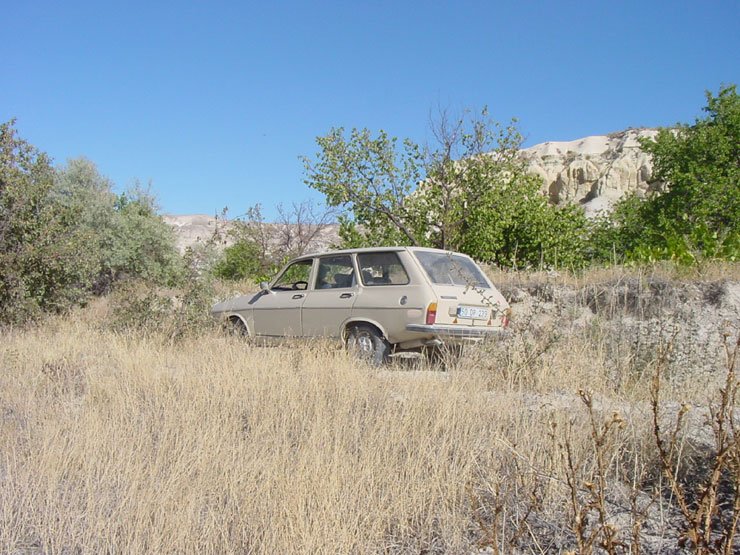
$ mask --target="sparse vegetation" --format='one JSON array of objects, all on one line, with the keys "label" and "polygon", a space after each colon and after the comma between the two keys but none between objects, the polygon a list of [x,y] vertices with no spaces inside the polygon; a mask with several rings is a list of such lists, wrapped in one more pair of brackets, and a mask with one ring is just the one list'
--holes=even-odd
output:
[{"label": "sparse vegetation", "polygon": [[[8,552],[190,551],[415,553],[542,552],[646,553],[684,548],[699,552],[736,550],[737,465],[736,329],[729,328],[727,357],[723,353],[720,316],[732,310],[736,284],[717,293],[715,285],[627,271],[629,276],[614,273],[589,276],[499,275],[509,296],[517,298],[511,338],[470,351],[442,372],[422,363],[378,370],[359,364],[330,344],[265,348],[191,324],[198,334],[171,336],[171,329],[115,328],[109,322],[115,299],[107,296],[70,315],[50,317],[37,329],[4,331],[0,346],[0,523],[0,550]],[[706,322],[712,356],[700,367],[691,356],[667,356],[680,347],[670,324],[693,325],[688,315],[700,302],[718,318]],[[633,342],[637,320],[655,327],[655,342]],[[687,299],[684,312],[671,313],[669,300],[680,295]],[[653,295],[652,281],[659,279],[666,302]],[[700,514],[702,544],[690,534]]]}]

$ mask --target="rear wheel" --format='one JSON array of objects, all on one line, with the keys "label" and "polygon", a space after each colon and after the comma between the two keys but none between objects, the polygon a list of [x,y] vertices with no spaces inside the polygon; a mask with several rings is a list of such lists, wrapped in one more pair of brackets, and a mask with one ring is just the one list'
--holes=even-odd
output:
[{"label": "rear wheel", "polygon": [[380,366],[388,360],[388,356],[390,352],[390,345],[377,328],[373,326],[365,324],[359,324],[352,327],[348,332],[346,345],[349,352],[358,358],[367,362],[375,366]]}]

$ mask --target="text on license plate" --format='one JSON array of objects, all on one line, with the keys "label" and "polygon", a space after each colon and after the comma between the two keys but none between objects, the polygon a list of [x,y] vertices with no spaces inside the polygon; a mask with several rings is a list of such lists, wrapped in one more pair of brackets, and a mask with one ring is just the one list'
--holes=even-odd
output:
[{"label": "text on license plate", "polygon": [[459,306],[457,309],[457,316],[460,318],[478,319],[481,320],[489,318],[490,310],[487,308],[474,307],[466,306]]}]

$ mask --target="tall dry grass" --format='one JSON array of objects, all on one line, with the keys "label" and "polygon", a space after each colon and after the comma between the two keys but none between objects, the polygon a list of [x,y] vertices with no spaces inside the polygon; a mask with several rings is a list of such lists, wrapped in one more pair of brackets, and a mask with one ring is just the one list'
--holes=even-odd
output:
[{"label": "tall dry grass", "polygon": [[[620,541],[634,552],[677,544],[676,509],[659,488],[661,479],[651,435],[648,377],[631,376],[630,360],[614,360],[599,334],[513,339],[504,346],[470,354],[448,372],[403,364],[379,371],[358,364],[339,349],[320,343],[302,347],[263,348],[211,332],[175,343],[157,337],[113,332],[98,323],[104,311],[96,306],[70,317],[53,319],[35,330],[3,331],[0,352],[0,553],[469,553],[484,548],[497,552],[551,552],[579,548],[586,550]],[[710,391],[665,379],[661,399],[667,408],[681,401],[705,407]]]}]

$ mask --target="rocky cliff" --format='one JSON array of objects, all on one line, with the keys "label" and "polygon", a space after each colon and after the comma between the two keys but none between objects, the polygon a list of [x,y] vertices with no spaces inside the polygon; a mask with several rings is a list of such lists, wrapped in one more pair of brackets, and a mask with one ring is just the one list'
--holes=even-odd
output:
[{"label": "rocky cliff", "polygon": [[587,215],[592,216],[602,210],[608,210],[616,201],[627,193],[636,192],[643,194],[655,186],[651,183],[652,167],[649,155],[642,150],[639,143],[639,138],[653,138],[657,133],[656,129],[630,129],[604,136],[593,136],[566,142],[546,142],[522,150],[522,156],[527,160],[530,171],[543,178],[545,191],[553,203],[560,204],[577,202],[583,205]]}]

